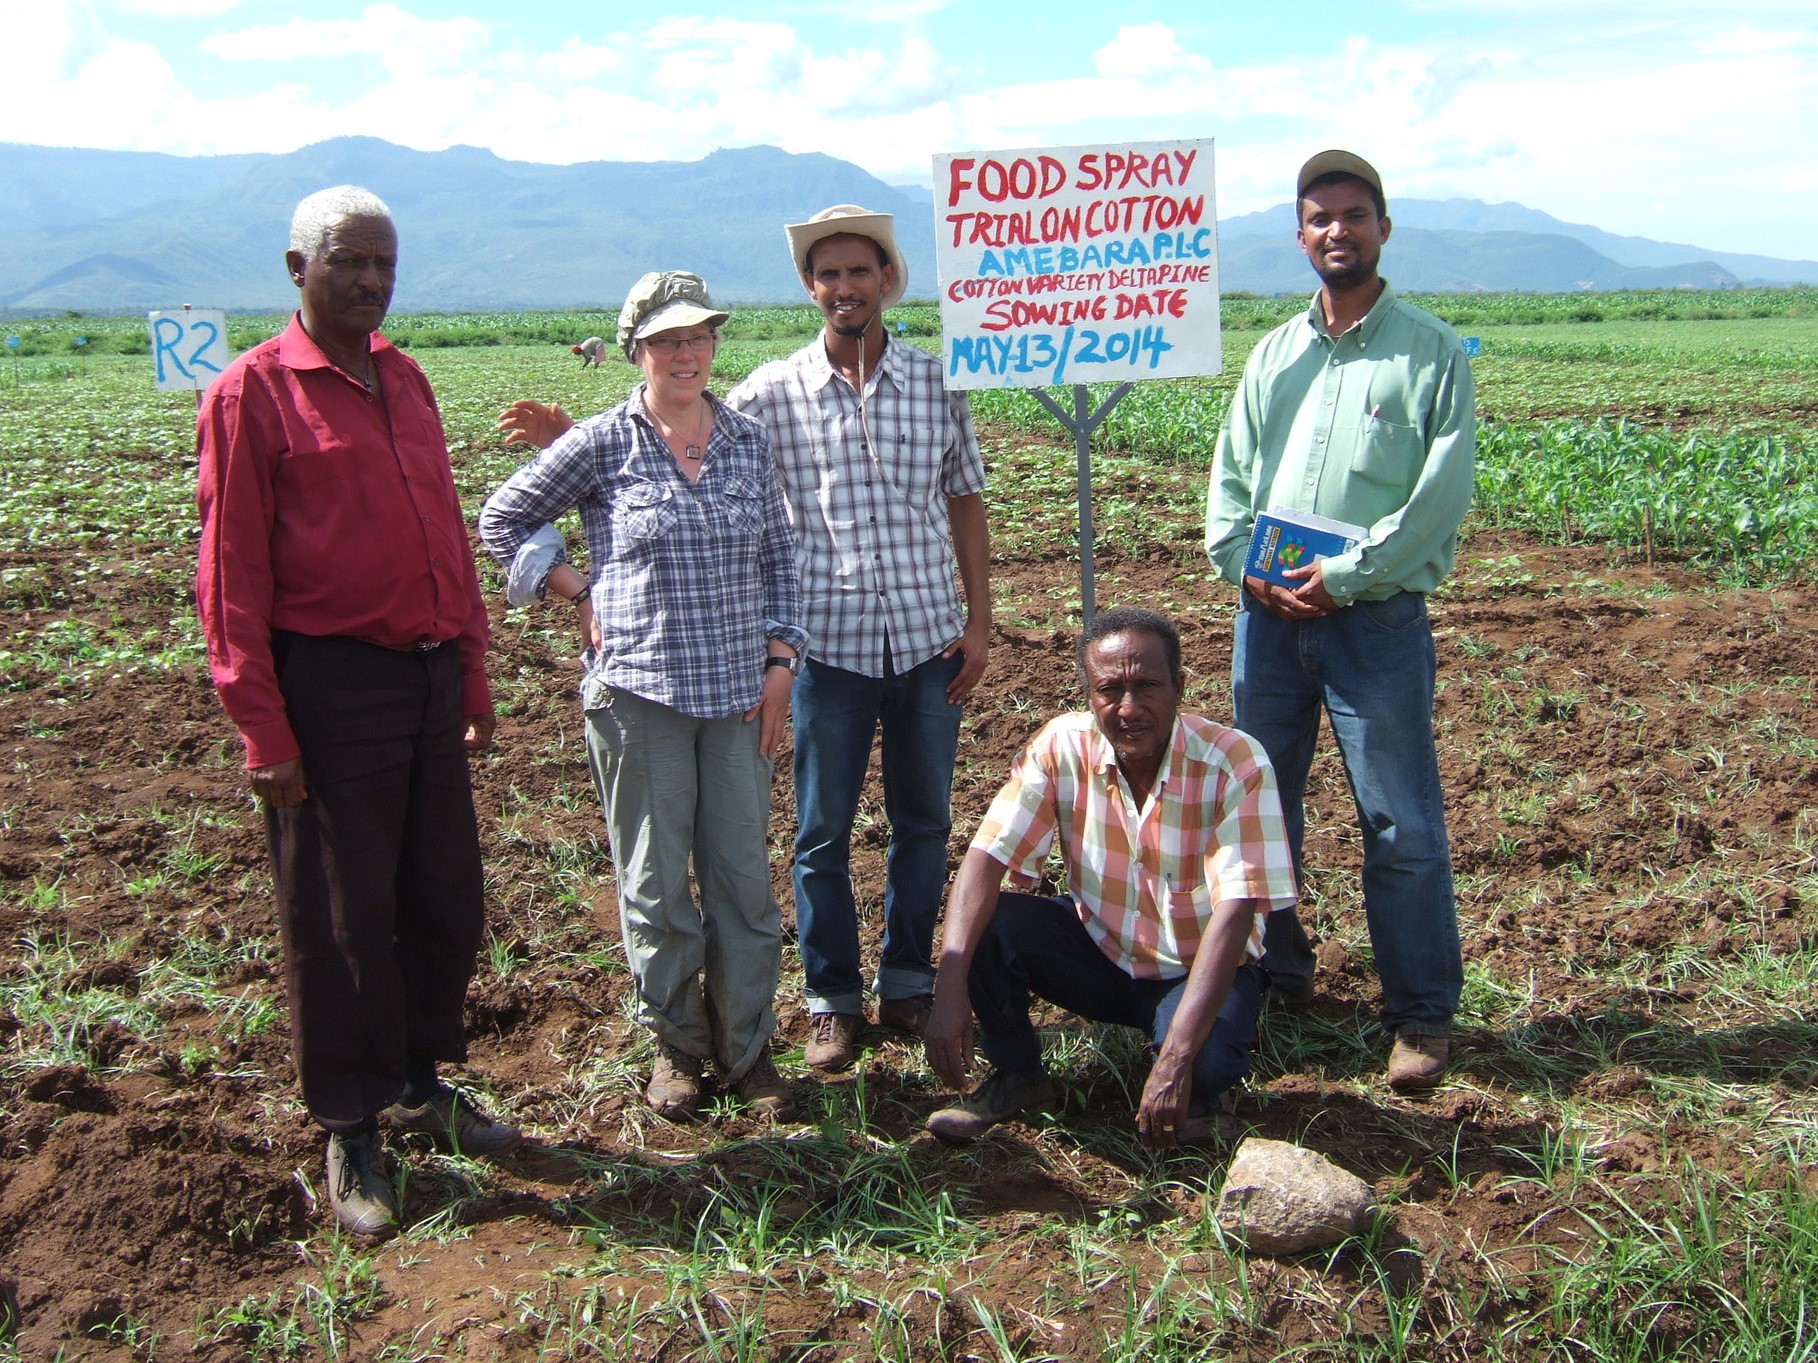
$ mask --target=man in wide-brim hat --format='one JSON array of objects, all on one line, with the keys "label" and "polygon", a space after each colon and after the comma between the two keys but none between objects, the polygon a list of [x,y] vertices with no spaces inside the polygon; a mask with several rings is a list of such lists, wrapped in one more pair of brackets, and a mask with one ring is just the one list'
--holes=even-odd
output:
[{"label": "man in wide-brim hat", "polygon": [[886,333],[882,314],[905,295],[909,275],[889,214],[839,204],[785,229],[792,260],[826,324],[812,343],[786,359],[763,365],[728,396],[728,404],[762,420],[770,431],[778,474],[794,522],[810,649],[792,694],[797,832],[793,884],[807,1002],[816,1028],[805,1057],[811,1067],[836,1072],[852,1066],[865,1022],[863,973],[849,860],[851,832],[874,738],[881,730],[884,800],[891,831],[884,891],[885,937],[873,979],[880,1026],[921,1034],[933,986],[932,937],[946,877],[951,783],[963,703],[985,670],[990,623],[989,552],[983,466],[965,394],[945,392],[938,358]]}]

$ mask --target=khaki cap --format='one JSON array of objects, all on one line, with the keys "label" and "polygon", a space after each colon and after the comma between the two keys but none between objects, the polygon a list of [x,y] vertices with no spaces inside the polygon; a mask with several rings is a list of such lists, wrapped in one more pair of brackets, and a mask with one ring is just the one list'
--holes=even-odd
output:
[{"label": "khaki cap", "polygon": [[631,355],[634,341],[662,331],[702,324],[717,328],[728,320],[730,314],[714,307],[704,279],[693,273],[682,271],[653,271],[642,276],[632,288],[620,313],[617,334],[618,344],[627,356]]},{"label": "khaki cap", "polygon": [[1370,186],[1379,197],[1385,197],[1380,177],[1372,165],[1356,154],[1345,150],[1331,149],[1316,154],[1304,163],[1297,178],[1297,198],[1303,197],[1312,182],[1326,175],[1340,173],[1356,177]]}]

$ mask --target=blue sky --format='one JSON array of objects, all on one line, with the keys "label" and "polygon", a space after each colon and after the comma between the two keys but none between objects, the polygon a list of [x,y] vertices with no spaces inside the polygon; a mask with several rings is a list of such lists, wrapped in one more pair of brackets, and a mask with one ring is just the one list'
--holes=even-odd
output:
[{"label": "blue sky", "polygon": [[528,161],[695,159],[718,148],[764,143],[851,160],[891,183],[928,182],[935,152],[1190,137],[1216,138],[1221,216],[1282,203],[1297,162],[1323,146],[1349,146],[1375,161],[1395,195],[1512,201],[1616,232],[1792,258],[1818,257],[1818,241],[1800,227],[1818,222],[1818,10],[1807,0],[1764,0],[1721,6],[1678,0],[1412,0],[1346,5],[997,3],[891,0],[884,4],[764,3],[675,9],[555,0],[318,0],[305,8],[276,0],[0,0],[0,30],[9,37],[0,140],[191,154],[283,150],[354,132],[431,150],[462,142]]}]

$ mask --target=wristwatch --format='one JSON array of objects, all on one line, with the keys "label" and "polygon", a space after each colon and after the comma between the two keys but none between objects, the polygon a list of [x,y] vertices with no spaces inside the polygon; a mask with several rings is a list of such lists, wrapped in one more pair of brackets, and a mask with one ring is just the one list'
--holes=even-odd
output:
[{"label": "wristwatch", "polygon": [[781,667],[786,668],[792,677],[799,675],[801,662],[799,656],[768,655],[766,659],[766,669],[773,667]]}]

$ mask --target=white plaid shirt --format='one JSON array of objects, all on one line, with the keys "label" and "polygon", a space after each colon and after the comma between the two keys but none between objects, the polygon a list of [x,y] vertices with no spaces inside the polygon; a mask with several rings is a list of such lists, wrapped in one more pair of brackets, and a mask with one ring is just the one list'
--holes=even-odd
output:
[{"label": "white plaid shirt", "polygon": [[[820,336],[789,358],[764,364],[728,395],[727,404],[760,420],[769,431],[777,472],[795,534],[811,656],[829,665],[871,677],[883,676],[886,643],[894,671],[907,671],[955,642],[966,620],[956,586],[947,499],[982,492],[986,477],[965,393],[944,391],[940,360],[904,342],[889,340],[867,387],[863,424],[857,391],[833,369]],[[875,438],[878,458],[867,456],[863,427]]]},{"label": "white plaid shirt", "polygon": [[585,656],[584,704],[604,683],[696,718],[725,718],[751,708],[762,697],[768,637],[800,650],[805,646],[792,540],[761,425],[718,405],[698,483],[688,483],[646,413],[641,384],[622,405],[578,424],[516,473],[487,500],[478,522],[486,548],[509,570],[523,550],[541,556],[538,596],[559,557],[539,550],[538,531],[577,505],[588,545],[593,602],[605,643]]}]

